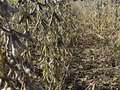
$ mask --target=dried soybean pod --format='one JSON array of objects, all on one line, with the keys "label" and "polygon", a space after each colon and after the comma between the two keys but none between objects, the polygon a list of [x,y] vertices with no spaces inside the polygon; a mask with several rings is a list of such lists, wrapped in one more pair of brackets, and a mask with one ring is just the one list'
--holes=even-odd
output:
[{"label": "dried soybean pod", "polygon": [[5,76],[5,69],[6,57],[5,50],[4,50],[0,48],[0,78],[5,78],[6,74]]}]

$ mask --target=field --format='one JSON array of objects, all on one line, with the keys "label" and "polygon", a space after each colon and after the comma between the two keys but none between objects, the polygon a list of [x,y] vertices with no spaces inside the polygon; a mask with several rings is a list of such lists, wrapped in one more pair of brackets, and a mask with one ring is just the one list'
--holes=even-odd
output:
[{"label": "field", "polygon": [[119,90],[120,88],[120,0],[83,0],[73,1],[67,0],[54,3],[50,2],[51,3],[37,2],[33,2],[29,0],[25,2],[19,2],[14,5],[20,10],[10,17],[0,17],[0,48],[1,46],[0,55],[0,77],[2,81],[0,81],[0,89],[5,88],[12,90]]}]

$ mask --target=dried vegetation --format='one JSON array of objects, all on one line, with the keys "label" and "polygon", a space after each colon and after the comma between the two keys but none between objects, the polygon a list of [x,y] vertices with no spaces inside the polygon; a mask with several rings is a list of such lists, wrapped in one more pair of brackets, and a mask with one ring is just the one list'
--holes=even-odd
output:
[{"label": "dried vegetation", "polygon": [[70,2],[64,1],[53,3],[44,4],[44,3],[33,2],[28,0],[28,2],[20,3],[20,2],[16,5],[19,9],[19,13],[15,13],[13,17],[8,18],[9,22],[6,22],[6,19],[1,17],[0,22],[1,23],[0,28],[0,42],[1,48],[0,55],[0,66],[1,64],[0,72],[1,82],[0,89],[5,88],[10,88],[13,90],[119,90],[120,88],[120,59],[119,61],[120,55],[120,4],[119,0],[91,0]]}]

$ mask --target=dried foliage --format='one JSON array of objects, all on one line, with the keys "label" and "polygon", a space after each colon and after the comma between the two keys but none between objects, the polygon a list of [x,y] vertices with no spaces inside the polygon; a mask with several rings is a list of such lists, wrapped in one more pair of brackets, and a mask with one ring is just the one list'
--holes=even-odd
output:
[{"label": "dried foliage", "polygon": [[1,46],[0,53],[0,79],[1,77],[0,85],[0,89],[23,90],[115,90],[120,89],[119,85],[120,79],[120,72],[119,74],[120,68],[119,62],[120,46],[120,30],[119,32],[120,26],[120,6],[119,0],[115,2],[116,1],[110,0],[90,0],[84,1],[86,0],[76,1],[62,0],[54,2],[52,0],[48,2],[42,2],[35,0],[19,0],[15,7],[19,10],[13,15],[8,17],[3,15],[0,19],[0,48]]}]

